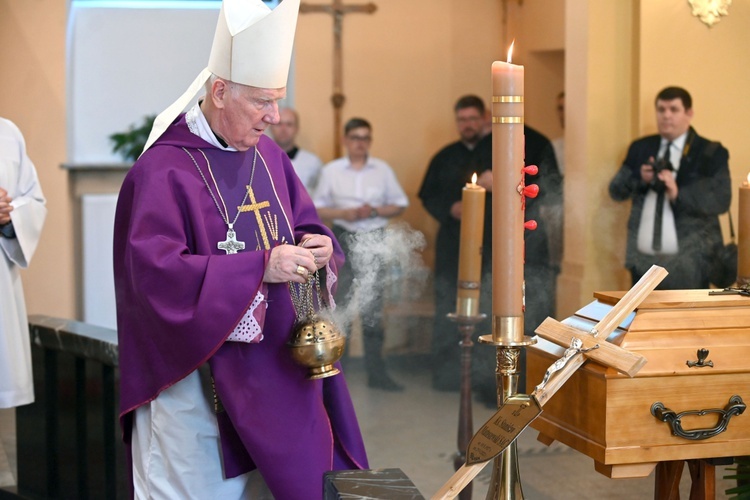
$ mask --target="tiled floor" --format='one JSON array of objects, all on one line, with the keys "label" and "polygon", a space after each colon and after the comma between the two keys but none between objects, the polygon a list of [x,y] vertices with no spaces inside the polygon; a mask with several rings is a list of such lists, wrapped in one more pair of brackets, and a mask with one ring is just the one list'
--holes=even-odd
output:
[{"label": "tiled floor", "polygon": [[[427,499],[453,474],[453,457],[456,447],[459,393],[437,392],[431,389],[428,368],[415,362],[404,363],[402,359],[392,362],[392,375],[406,386],[403,392],[393,393],[367,389],[363,372],[354,364],[349,369],[347,376],[368,450],[371,468],[400,468],[408,475]],[[593,460],[558,443],[548,448],[536,442],[536,431],[528,428],[518,439],[520,476],[525,498],[532,500],[614,500],[653,499],[654,478],[612,480],[594,471]],[[13,410],[0,410],[0,486],[14,484],[15,450],[15,419]],[[472,499],[484,499],[488,491],[492,465],[484,469],[474,481]],[[473,406],[474,426],[475,431],[492,415],[493,411],[476,402]],[[717,468],[717,499],[726,499],[724,492],[733,483],[722,479],[726,468]],[[689,495],[689,475],[686,469],[681,486],[681,498],[687,499]]]}]

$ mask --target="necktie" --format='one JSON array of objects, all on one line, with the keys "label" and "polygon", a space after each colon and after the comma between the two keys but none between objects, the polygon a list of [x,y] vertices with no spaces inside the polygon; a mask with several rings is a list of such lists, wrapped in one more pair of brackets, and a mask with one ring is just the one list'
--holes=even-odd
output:
[{"label": "necktie", "polygon": [[[663,211],[665,199],[665,190],[663,185],[661,189],[657,190],[657,197],[653,233],[653,237],[652,246],[653,250],[657,252],[661,250],[662,246],[662,227]],[[662,159],[665,164],[671,166],[670,155],[671,143],[670,141],[667,145]]]}]

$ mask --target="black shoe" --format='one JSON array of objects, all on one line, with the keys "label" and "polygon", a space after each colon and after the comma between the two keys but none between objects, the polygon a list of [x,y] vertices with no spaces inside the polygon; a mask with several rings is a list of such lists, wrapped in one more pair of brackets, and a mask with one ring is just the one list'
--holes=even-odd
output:
[{"label": "black shoe", "polygon": [[386,391],[397,392],[403,391],[404,387],[391,379],[389,375],[385,374],[381,374],[376,376],[372,376],[368,378],[368,387],[377,389],[381,389]]}]

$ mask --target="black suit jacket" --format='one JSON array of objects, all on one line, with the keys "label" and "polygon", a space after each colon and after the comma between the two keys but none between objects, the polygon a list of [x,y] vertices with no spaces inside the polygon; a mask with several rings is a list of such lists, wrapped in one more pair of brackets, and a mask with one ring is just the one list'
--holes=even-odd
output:
[{"label": "black suit jacket", "polygon": [[[698,135],[691,126],[683,151],[676,180],[679,191],[676,200],[672,203],[680,255],[688,259],[694,259],[695,265],[702,266],[707,271],[714,252],[723,242],[718,216],[728,210],[731,202],[731,184],[728,165],[728,151],[720,143],[711,141]],[[628,235],[625,267],[631,268],[647,258],[637,250],[637,236],[645,197],[650,187],[642,182],[640,171],[642,165],[658,155],[661,139],[660,135],[653,135],[635,141],[631,144],[624,163],[610,183],[609,190],[611,197],[618,201],[632,199],[632,207],[628,223]],[[703,272],[702,283],[696,284],[695,288],[707,286],[707,273]]]}]

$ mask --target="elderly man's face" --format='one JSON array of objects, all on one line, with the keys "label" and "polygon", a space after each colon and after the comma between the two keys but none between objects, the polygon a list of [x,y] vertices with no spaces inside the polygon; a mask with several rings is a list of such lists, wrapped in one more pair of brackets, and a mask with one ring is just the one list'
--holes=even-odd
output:
[{"label": "elderly man's face", "polygon": [[235,84],[233,88],[228,88],[222,98],[223,108],[220,119],[220,125],[219,129],[224,140],[231,146],[240,151],[245,151],[256,146],[268,126],[279,122],[278,101],[286,96],[286,88],[276,89],[264,89]]}]

